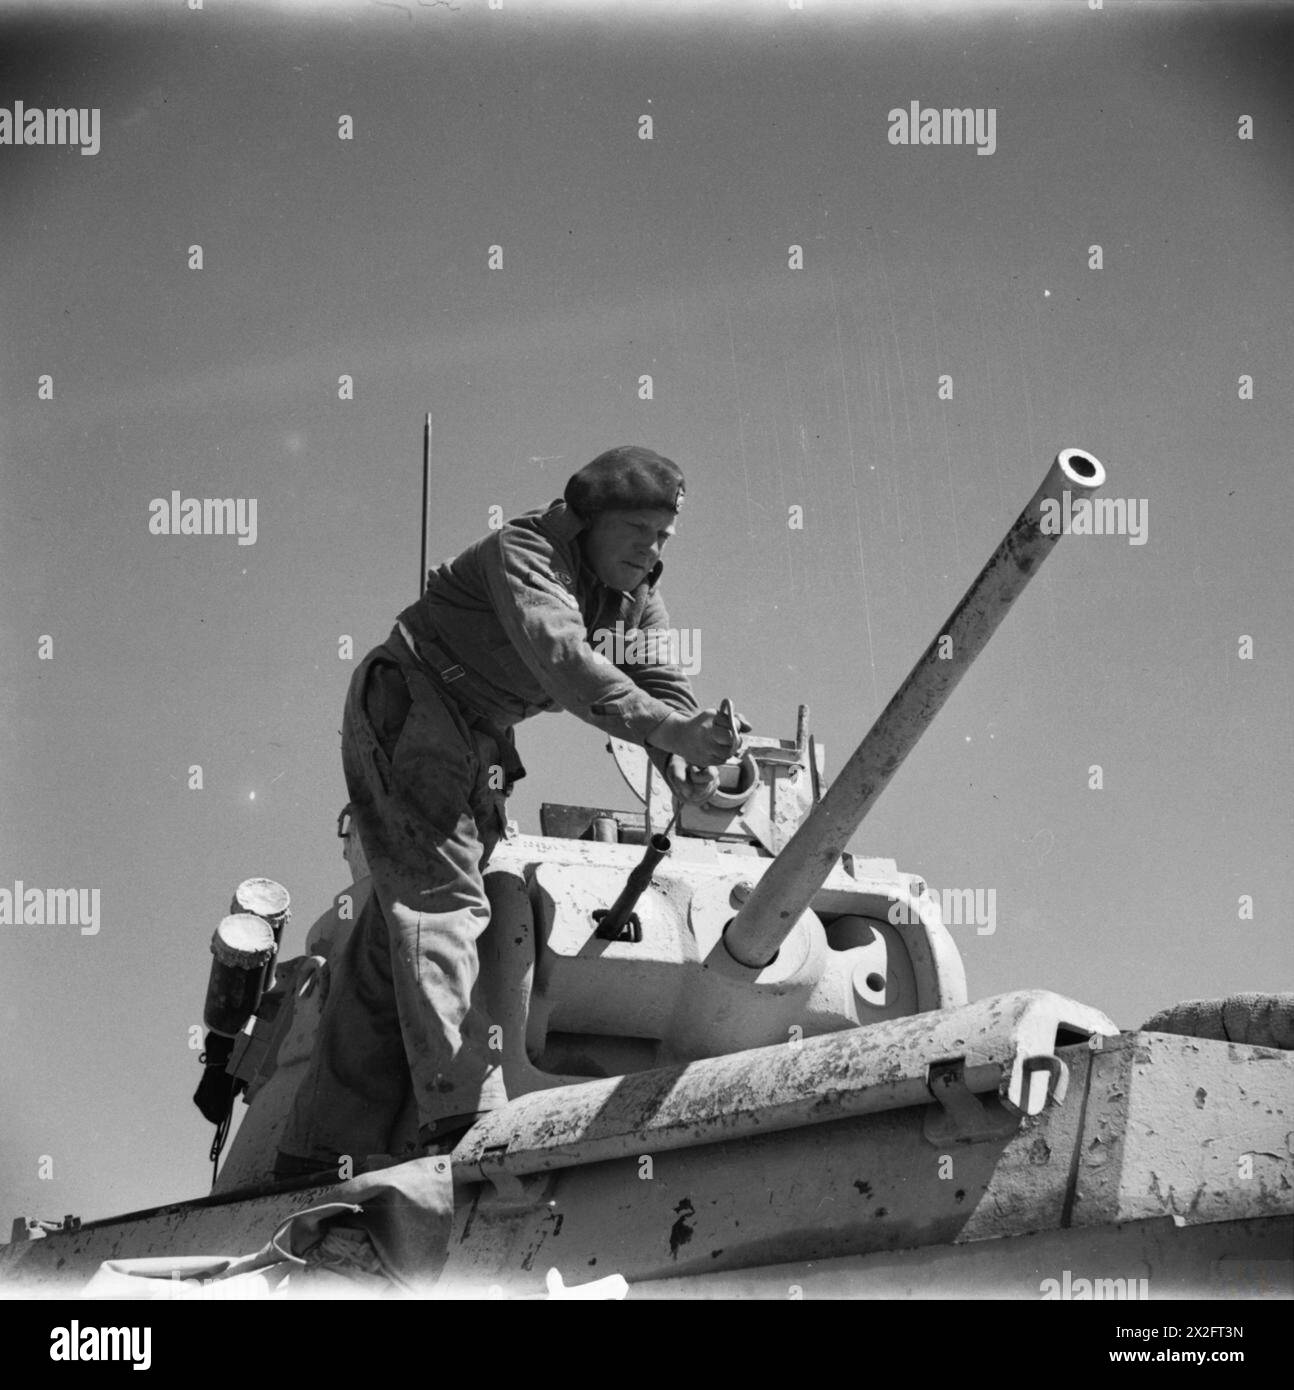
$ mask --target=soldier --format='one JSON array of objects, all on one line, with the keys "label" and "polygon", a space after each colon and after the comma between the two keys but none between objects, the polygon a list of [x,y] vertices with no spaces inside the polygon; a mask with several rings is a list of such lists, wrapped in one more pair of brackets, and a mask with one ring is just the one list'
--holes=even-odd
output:
[{"label": "soldier", "polygon": [[489,1021],[472,997],[478,969],[476,941],[490,919],[482,872],[506,827],[505,798],[525,771],[514,748],[513,725],[544,710],[566,709],[605,733],[640,743],[680,797],[703,801],[717,785],[715,766],[735,751],[714,710],[700,710],[684,672],[669,664],[612,664],[589,640],[599,633],[669,628],[658,586],[662,553],[684,499],[683,475],[673,462],[641,446],[623,446],[603,453],[569,479],[562,499],[507,523],[431,573],[422,599],[402,612],[390,637],[361,661],[349,686],[342,731],[343,766],[355,820],[374,888],[343,948],[311,1061],[281,1143],[275,1174],[284,1178],[335,1166],[340,1155],[385,1154],[412,1077],[422,1152],[447,1153],[480,1116],[507,1103],[498,1054],[488,1046]]}]

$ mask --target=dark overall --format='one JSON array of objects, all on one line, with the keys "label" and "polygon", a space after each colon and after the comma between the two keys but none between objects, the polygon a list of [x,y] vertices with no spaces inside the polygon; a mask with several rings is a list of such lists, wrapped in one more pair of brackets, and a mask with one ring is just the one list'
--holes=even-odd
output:
[{"label": "dark overall", "polygon": [[490,919],[482,872],[506,826],[505,797],[524,772],[510,735],[454,702],[451,680],[442,679],[437,650],[413,652],[396,627],[386,642],[368,654],[354,673],[346,700],[342,734],[343,768],[359,836],[372,874],[373,892],[333,968],[344,988],[330,988],[313,1056],[280,1143],[281,1152],[333,1164],[339,1156],[388,1153],[391,1134],[412,1084],[420,1129],[452,1117],[493,1110],[506,1103],[498,1046],[491,1048],[489,1020],[472,998],[478,972],[476,941]]}]

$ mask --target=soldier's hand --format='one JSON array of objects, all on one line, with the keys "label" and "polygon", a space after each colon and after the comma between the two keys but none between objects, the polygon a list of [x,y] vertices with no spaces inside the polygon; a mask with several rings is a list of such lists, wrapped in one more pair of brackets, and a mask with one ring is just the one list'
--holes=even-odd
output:
[{"label": "soldier's hand", "polygon": [[702,805],[720,785],[716,767],[690,767],[684,758],[676,754],[668,759],[665,769],[666,782],[677,797],[689,803]]},{"label": "soldier's hand", "polygon": [[735,753],[731,732],[717,722],[717,710],[702,710],[672,729],[669,750],[694,767],[706,768],[725,761]]}]

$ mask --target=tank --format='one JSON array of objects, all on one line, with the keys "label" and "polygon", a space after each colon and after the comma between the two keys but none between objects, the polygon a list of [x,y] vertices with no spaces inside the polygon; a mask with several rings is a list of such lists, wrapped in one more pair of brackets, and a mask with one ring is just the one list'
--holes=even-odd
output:
[{"label": "tank", "polygon": [[[388,1154],[351,1156],[339,1172],[275,1184],[276,1145],[312,1047],[331,965],[368,889],[362,871],[309,932],[306,955],[274,965],[216,954],[239,1004],[206,1061],[219,1160],[233,1092],[246,1111],[208,1197],[92,1223],[22,1221],[0,1263],[0,1277],[34,1291],[81,1288],[109,1262],[151,1261],[137,1270],[181,1280],[214,1252],[255,1251],[307,1214],[353,1211],[379,1192],[440,1202],[436,1221],[401,1220],[402,1286],[430,1296],[871,1297],[1139,1298],[1291,1296],[1294,1210],[1289,1141],[1294,1055],[1276,1027],[1224,1042],[1164,1027],[1123,1033],[1096,1007],[1035,988],[969,1001],[961,959],[925,876],[846,848],[877,798],[1064,532],[1048,522],[1064,496],[1096,493],[1106,470],[1087,450],[1066,448],[879,717],[831,780],[802,705],[791,738],[751,735],[740,744],[706,805],[676,804],[642,749],[612,739],[610,749],[638,808],[544,805],[539,836],[508,832],[486,872],[492,920],[480,943],[481,991],[511,1102],[472,1127],[449,1157],[418,1157],[412,1105],[395,1125]],[[343,1288],[391,1277],[391,1235],[369,1229],[363,1258],[333,1263]],[[321,1228],[315,1215],[300,1246],[305,1262]]]}]

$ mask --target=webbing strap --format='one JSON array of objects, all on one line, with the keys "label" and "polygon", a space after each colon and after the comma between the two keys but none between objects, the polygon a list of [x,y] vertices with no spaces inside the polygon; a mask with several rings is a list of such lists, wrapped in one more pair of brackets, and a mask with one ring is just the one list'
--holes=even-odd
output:
[{"label": "webbing strap", "polygon": [[[439,666],[439,660],[434,661],[427,658],[434,653],[424,653],[415,641],[408,629],[401,620],[397,619],[396,625],[411,652],[418,660],[431,667],[442,680],[449,683],[460,678],[467,673],[461,664],[453,663],[443,666]],[[442,660],[445,654],[437,651],[433,655]]]}]

